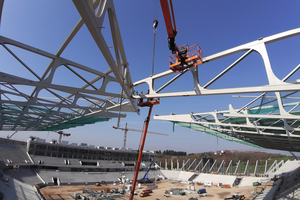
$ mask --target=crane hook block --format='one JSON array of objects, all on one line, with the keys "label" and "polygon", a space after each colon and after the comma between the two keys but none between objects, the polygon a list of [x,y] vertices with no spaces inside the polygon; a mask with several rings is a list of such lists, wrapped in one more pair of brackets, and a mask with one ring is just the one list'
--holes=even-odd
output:
[{"label": "crane hook block", "polygon": [[158,20],[155,19],[153,22],[153,28],[156,29],[158,25]]}]

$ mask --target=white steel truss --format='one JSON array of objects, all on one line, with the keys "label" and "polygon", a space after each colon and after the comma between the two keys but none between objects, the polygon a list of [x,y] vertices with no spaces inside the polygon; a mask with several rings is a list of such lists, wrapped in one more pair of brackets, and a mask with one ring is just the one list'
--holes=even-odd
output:
[{"label": "white steel truss", "polygon": [[[144,98],[167,97],[192,96],[215,95],[231,94],[254,93],[272,92],[295,91],[300,91],[300,86],[297,81],[288,83],[283,80],[278,79],[273,72],[266,47],[266,44],[272,43],[281,40],[300,35],[300,28],[290,30],[264,38],[259,38],[258,40],[235,47],[203,58],[203,64],[212,61],[241,52],[245,52],[243,55],[205,84],[206,85],[201,86],[199,80],[199,76],[201,65],[187,69],[175,75],[172,69],[135,82],[134,86],[145,84],[147,84],[149,88],[149,94],[138,95],[132,96],[135,98]],[[263,61],[268,81],[268,85],[253,86],[247,87],[219,88],[221,89],[208,89],[209,86],[225,75],[228,71],[237,66],[236,65],[252,53],[253,52],[259,53]],[[180,91],[163,93],[162,91],[183,75],[188,71],[192,72],[194,89],[193,91]],[[155,86],[155,80],[171,75],[175,76],[161,86]],[[298,64],[286,77],[285,80],[294,74],[300,67]]]},{"label": "white steel truss", "polygon": [[[113,117],[124,117],[127,115],[121,112],[138,112],[137,103],[135,99],[129,98],[133,92],[132,82],[117,20],[115,9],[112,1],[97,1],[73,0],[74,3],[81,17],[74,28],[58,50],[56,54],[53,54],[5,37],[0,36],[0,46],[28,71],[32,74],[32,78],[25,78],[0,71],[0,93],[1,97],[0,102],[0,116],[1,120],[0,125],[0,130],[59,130],[97,122],[106,121]],[[99,49],[99,54],[105,58],[106,63],[99,63],[99,65],[107,65],[110,67],[106,71],[102,72],[95,68],[89,67],[61,57],[61,55],[84,24],[88,29]],[[27,65],[18,53],[14,52],[15,47],[49,59],[50,61],[42,76],[38,75],[31,66]],[[53,82],[61,68],[65,69],[85,84],[80,87],[57,84]],[[105,17],[108,17],[113,41],[114,56],[110,51],[104,38],[101,31]],[[112,82],[116,82],[120,85],[120,89],[113,93],[106,90],[107,85]],[[2,12],[4,0],[0,0],[0,17]],[[21,85],[31,89],[25,91],[17,87]],[[89,74],[91,78],[87,79],[83,74]],[[127,101],[123,101],[126,97]]]},{"label": "white steel truss", "polygon": [[204,113],[193,113],[181,115],[154,116],[154,119],[170,121],[178,125],[182,126],[228,140],[248,145],[259,148],[263,147],[264,148],[286,150],[300,152],[300,117],[299,113],[300,109],[299,92],[290,92],[282,93],[276,92],[272,95],[269,93],[264,93],[240,109],[235,109],[229,104],[229,110],[208,112]]},{"label": "white steel truss", "polygon": [[[228,140],[251,146],[258,148],[267,148],[300,152],[300,126],[299,119],[300,101],[299,88],[300,90],[299,80],[286,81],[299,70],[300,64],[296,66],[282,79],[277,78],[272,69],[266,48],[266,44],[300,35],[300,28],[297,28],[248,43],[204,58],[204,62],[212,61],[227,56],[240,52],[245,52],[243,55],[209,81],[203,86],[200,85],[198,73],[198,67],[191,68],[180,73],[164,85],[157,90],[154,90],[154,80],[174,73],[171,70],[142,80],[135,83],[137,85],[145,83],[149,85],[150,90],[150,94],[144,96],[148,98],[155,97],[188,96],[216,95],[227,94],[260,93],[262,94],[257,96],[252,96],[254,99],[243,107],[239,109],[235,109],[229,104],[229,110],[223,111],[217,111],[202,113],[193,113],[182,115],[154,116],[154,119],[170,121],[175,124]],[[213,89],[208,89],[209,86],[216,81],[234,67],[242,60],[251,54],[251,52],[257,52],[262,58],[268,83],[267,85]],[[193,74],[194,90],[169,93],[161,93],[161,91],[182,75],[189,71]]]}]

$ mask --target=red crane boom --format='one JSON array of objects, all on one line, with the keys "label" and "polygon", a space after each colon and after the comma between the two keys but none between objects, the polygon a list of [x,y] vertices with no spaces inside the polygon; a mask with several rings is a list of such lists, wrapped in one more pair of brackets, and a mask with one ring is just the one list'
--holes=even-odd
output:
[{"label": "red crane boom", "polygon": [[[137,129],[127,128],[127,124],[126,122],[125,128],[117,127],[113,126],[114,129],[120,129],[124,131],[124,135],[123,148],[126,148],[127,132],[130,131],[142,132],[142,130]],[[149,131],[148,132],[148,133],[160,135],[169,136],[168,134],[155,132]]]},{"label": "red crane boom", "polygon": [[62,131],[55,131],[58,135],[59,133],[59,138],[58,143],[59,143],[63,142],[60,140],[62,140],[62,136],[66,136],[67,137],[72,135],[70,133],[66,133]]},{"label": "red crane boom", "polygon": [[[203,55],[202,54],[202,50],[199,46],[198,44],[193,45],[189,47],[187,44],[181,45],[183,46],[178,47],[175,42],[175,36],[177,35],[177,31],[176,26],[174,14],[172,2],[172,0],[160,0],[161,7],[163,12],[165,22],[168,35],[168,40],[169,48],[172,52],[169,59],[170,64],[169,68],[174,72],[178,72],[182,71],[187,68],[193,67],[199,65],[203,63],[202,59]],[[170,15],[170,11],[171,9],[171,13]],[[172,18],[171,16],[172,13]]]},{"label": "red crane boom", "polygon": [[[168,37],[169,49],[174,53],[176,52],[178,48],[175,43],[175,36],[177,35],[177,31],[176,26],[174,14],[172,2],[172,0],[170,0],[170,7],[169,9],[169,5],[168,0],[160,0],[161,6],[163,13],[165,22],[168,35]],[[172,18],[171,19],[170,9],[171,7]],[[173,20],[173,25],[172,23]]]}]

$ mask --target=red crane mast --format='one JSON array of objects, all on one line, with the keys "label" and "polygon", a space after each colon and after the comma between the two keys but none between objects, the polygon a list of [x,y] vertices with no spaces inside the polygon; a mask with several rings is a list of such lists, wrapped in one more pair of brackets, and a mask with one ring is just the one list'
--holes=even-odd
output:
[{"label": "red crane mast", "polygon": [[132,186],[129,200],[133,200],[134,193],[136,184],[141,161],[146,137],[149,123],[150,122],[150,118],[153,106],[159,104],[159,99],[155,99],[148,101],[139,103],[138,105],[141,107],[149,107],[149,110],[148,115],[145,121],[144,122],[144,132],[142,136],[141,142],[139,148],[139,156],[137,162],[136,160],[136,165],[135,172],[132,184]]}]

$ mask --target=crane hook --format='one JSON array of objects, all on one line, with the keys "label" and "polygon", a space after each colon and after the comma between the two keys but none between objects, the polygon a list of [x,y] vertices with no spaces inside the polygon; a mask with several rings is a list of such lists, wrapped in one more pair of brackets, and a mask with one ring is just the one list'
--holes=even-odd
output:
[{"label": "crane hook", "polygon": [[153,22],[153,26],[155,33],[158,25],[158,20],[155,19]]}]

